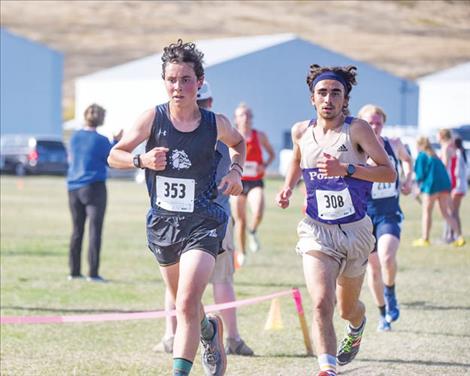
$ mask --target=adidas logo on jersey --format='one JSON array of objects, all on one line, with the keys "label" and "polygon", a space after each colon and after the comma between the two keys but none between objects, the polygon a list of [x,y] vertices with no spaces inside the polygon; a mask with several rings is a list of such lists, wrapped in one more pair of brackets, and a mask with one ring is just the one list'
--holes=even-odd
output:
[{"label": "adidas logo on jersey", "polygon": [[343,144],[336,150],[339,152],[344,152],[348,151],[347,147]]}]

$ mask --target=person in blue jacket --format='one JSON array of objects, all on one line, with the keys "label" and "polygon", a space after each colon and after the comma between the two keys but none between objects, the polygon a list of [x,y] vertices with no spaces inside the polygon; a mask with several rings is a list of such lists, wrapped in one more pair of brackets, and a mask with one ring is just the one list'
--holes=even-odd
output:
[{"label": "person in blue jacket", "polygon": [[[96,104],[91,104],[84,112],[85,126],[73,134],[70,141],[69,154],[69,166],[67,178],[69,205],[72,217],[73,228],[69,251],[70,280],[83,278],[81,271],[81,254],[85,223],[88,217],[89,225],[89,239],[88,258],[89,268],[87,280],[95,282],[102,282],[106,281],[99,275],[99,266],[102,232],[107,200],[107,192],[105,182],[107,178],[107,158],[113,145],[107,138],[97,132],[97,128],[103,124],[105,117],[105,109]],[[122,129],[114,137],[115,143],[122,137]]]}]

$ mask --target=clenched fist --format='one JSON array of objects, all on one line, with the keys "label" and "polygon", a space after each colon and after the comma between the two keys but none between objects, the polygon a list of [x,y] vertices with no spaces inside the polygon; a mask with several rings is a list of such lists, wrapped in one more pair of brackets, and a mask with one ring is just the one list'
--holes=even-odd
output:
[{"label": "clenched fist", "polygon": [[140,156],[141,162],[141,167],[151,169],[157,171],[161,171],[165,169],[167,164],[167,153],[170,149],[163,147],[156,147]]}]

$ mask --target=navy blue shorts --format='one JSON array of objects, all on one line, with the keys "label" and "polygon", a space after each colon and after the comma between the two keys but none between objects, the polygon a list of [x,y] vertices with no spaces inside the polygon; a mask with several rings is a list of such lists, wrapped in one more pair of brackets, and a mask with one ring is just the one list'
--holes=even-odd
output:
[{"label": "navy blue shorts", "polygon": [[147,233],[148,247],[155,256],[160,266],[169,266],[179,262],[181,255],[187,251],[196,249],[204,251],[216,258],[218,254],[223,252],[221,245],[226,231],[226,222],[221,223],[212,219],[195,214],[185,215],[176,214],[169,216],[160,216],[156,217],[148,216]]},{"label": "navy blue shorts", "polygon": [[388,234],[392,235],[400,239],[401,233],[401,224],[403,220],[403,216],[400,212],[395,214],[377,215],[371,217],[373,225],[373,234],[377,240],[383,235]]},{"label": "navy blue shorts", "polygon": [[248,195],[249,191],[250,191],[254,188],[259,187],[264,188],[264,183],[262,179],[258,179],[260,180],[250,180],[242,181],[243,190],[242,191],[241,195]]}]

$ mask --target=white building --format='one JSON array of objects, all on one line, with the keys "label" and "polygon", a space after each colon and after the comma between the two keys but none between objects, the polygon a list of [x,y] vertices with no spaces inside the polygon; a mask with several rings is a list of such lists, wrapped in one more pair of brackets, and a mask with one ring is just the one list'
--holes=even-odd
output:
[{"label": "white building", "polygon": [[420,133],[431,135],[439,128],[446,128],[457,127],[461,125],[470,124],[470,62],[458,66],[425,76],[417,80],[419,87],[420,96],[419,101],[419,111],[418,124]]},{"label": "white building", "polygon": [[[384,108],[387,112],[389,124],[417,124],[418,87],[412,82],[392,75],[368,64],[354,60],[301,39],[291,34],[272,35],[195,41],[196,45],[205,55],[205,73],[214,94],[214,111],[226,114],[232,120],[234,110],[241,101],[246,102],[254,111],[254,127],[266,132],[276,152],[290,145],[290,128],[297,121],[315,117],[315,113],[310,101],[310,94],[305,81],[310,64],[328,65],[355,65],[358,69],[358,86],[353,89],[350,102],[351,113],[355,114],[365,103],[374,103]],[[76,118],[81,120],[85,108],[94,101],[107,109],[106,122],[101,132],[109,135],[115,130],[130,127],[142,111],[168,100],[161,77],[161,53],[76,79]]]}]

